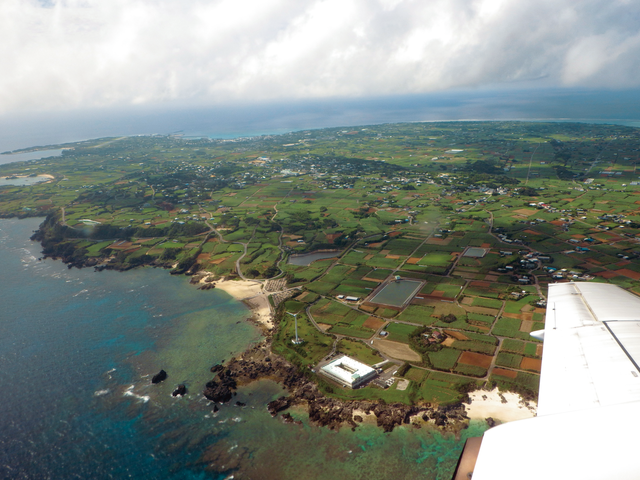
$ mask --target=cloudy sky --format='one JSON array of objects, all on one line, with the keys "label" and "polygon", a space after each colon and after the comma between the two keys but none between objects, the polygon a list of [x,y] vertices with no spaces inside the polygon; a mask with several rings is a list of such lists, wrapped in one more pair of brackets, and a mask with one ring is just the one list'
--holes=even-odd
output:
[{"label": "cloudy sky", "polygon": [[640,83],[640,3],[636,0],[0,0],[0,114],[142,105],[213,105],[303,99],[375,97],[479,89],[636,89]]}]

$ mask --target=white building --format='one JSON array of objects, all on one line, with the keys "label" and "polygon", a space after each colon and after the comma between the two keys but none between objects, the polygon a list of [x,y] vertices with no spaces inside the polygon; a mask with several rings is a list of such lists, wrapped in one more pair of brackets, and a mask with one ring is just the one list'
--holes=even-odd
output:
[{"label": "white building", "polygon": [[347,356],[343,356],[322,367],[320,372],[340,384],[354,388],[376,376],[376,370]]}]

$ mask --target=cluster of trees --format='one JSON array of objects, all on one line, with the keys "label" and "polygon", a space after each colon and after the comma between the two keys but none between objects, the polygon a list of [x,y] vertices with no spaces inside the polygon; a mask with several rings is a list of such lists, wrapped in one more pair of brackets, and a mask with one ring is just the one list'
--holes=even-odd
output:
[{"label": "cluster of trees", "polygon": [[411,348],[422,355],[423,363],[429,367],[433,367],[428,356],[428,352],[437,352],[443,347],[437,343],[430,343],[423,335],[431,330],[427,327],[418,327],[408,336],[409,340],[409,344]]},{"label": "cluster of trees", "polygon": [[560,180],[571,180],[577,176],[577,174],[563,166],[559,165],[552,166],[555,170],[557,175]]},{"label": "cluster of trees", "polygon": [[467,164],[464,169],[469,172],[477,174],[500,175],[504,174],[504,170],[498,166],[495,162],[483,160],[477,160],[477,161]]}]

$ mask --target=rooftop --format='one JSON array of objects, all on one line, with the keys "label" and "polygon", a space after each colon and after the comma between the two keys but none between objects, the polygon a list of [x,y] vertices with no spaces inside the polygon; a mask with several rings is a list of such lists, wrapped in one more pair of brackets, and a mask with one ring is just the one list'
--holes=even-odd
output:
[{"label": "rooftop", "polygon": [[358,384],[363,379],[368,378],[375,374],[375,370],[367,365],[357,361],[347,356],[343,356],[338,358],[321,368],[322,372],[335,379],[351,386]]}]

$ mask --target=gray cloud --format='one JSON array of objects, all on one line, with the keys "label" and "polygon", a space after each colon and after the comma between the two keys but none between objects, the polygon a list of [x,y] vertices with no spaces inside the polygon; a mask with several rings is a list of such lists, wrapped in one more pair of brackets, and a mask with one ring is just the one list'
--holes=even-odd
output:
[{"label": "gray cloud", "polygon": [[0,4],[0,115],[22,110],[44,110],[176,102],[201,105],[240,101],[404,94],[441,91],[454,88],[475,88],[525,82],[542,87],[636,88],[640,83],[640,5],[631,0],[288,0],[3,0]]}]

